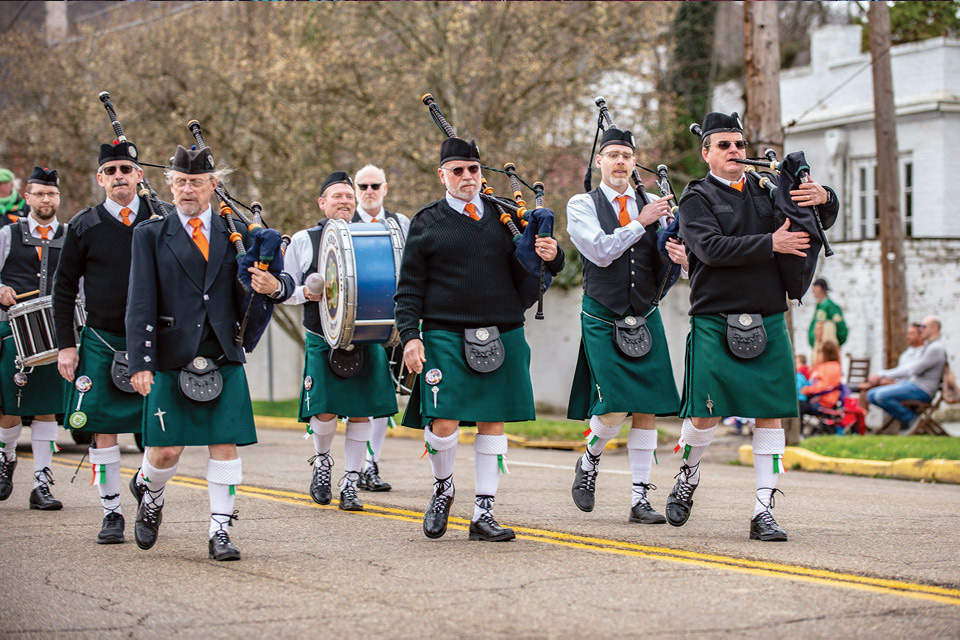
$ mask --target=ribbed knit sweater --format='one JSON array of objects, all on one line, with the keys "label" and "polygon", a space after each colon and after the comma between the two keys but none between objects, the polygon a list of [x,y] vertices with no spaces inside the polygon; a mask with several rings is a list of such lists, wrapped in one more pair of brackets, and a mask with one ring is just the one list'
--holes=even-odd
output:
[{"label": "ribbed knit sweater", "polygon": [[89,326],[125,336],[125,317],[130,270],[132,234],[135,225],[149,218],[149,209],[142,199],[134,225],[127,227],[107,212],[103,205],[81,211],[71,220],[60,257],[53,293],[53,308],[58,344],[73,344],[74,303],[82,276],[85,296],[86,322]]},{"label": "ribbed knit sweater", "polygon": [[[524,274],[523,268],[514,256],[514,243],[492,207],[484,202],[484,215],[478,222],[455,211],[442,199],[421,209],[413,219],[405,246],[396,296],[396,322],[403,344],[419,336],[421,318],[424,330],[440,328],[452,330],[493,325],[503,328],[511,328],[522,325],[525,311],[514,281]],[[563,266],[563,252],[559,251],[557,257],[547,265],[553,274]]]}]

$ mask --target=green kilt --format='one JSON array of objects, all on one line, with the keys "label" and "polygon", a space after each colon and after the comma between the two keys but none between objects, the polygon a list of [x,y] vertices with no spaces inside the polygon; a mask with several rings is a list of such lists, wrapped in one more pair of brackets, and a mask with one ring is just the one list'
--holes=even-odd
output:
[{"label": "green kilt", "polygon": [[311,416],[328,413],[343,417],[382,417],[396,415],[398,407],[385,349],[378,344],[363,345],[364,353],[363,366],[358,374],[349,378],[341,378],[332,371],[328,361],[330,347],[324,338],[308,331],[305,338],[305,362],[298,417],[301,422],[308,422]]},{"label": "green kilt", "polygon": [[629,358],[620,353],[614,344],[614,322],[618,316],[591,297],[583,295],[581,325],[582,334],[577,365],[568,403],[567,419],[583,420],[595,415],[620,412],[650,414],[659,416],[676,415],[679,409],[680,401],[674,380],[667,342],[659,309],[655,309],[645,318],[653,342],[651,352],[640,358]]},{"label": "green kilt", "polygon": [[[155,373],[153,386],[149,395],[143,399],[142,428],[144,446],[193,446],[219,444],[249,445],[257,442],[251,400],[243,365],[229,362],[222,362],[219,369],[223,379],[223,390],[217,399],[207,402],[196,402],[184,396],[179,387],[179,369],[159,371]],[[208,341],[201,344],[198,355],[215,359],[222,353],[218,345]]]},{"label": "green kilt", "polygon": [[81,376],[90,377],[92,384],[90,390],[82,394],[76,388],[75,384],[68,384],[64,412],[68,419],[65,425],[74,428],[69,419],[74,412],[82,412],[86,417],[86,423],[78,429],[92,433],[141,433],[143,398],[137,392],[129,393],[121,391],[112,383],[111,370],[115,351],[126,351],[126,341],[124,337],[99,329],[83,327],[79,349],[79,364],[76,371],[74,381]]},{"label": "green kilt", "polygon": [[[489,373],[478,373],[469,368],[465,358],[462,333],[440,330],[424,331],[423,338],[426,361],[423,366],[423,373],[417,376],[402,422],[405,426],[422,429],[435,418],[458,420],[462,426],[473,426],[478,422],[516,422],[536,419],[532,386],[530,379],[530,352],[522,327],[500,334],[504,349],[505,361],[497,370]],[[440,372],[440,383],[433,385],[426,383],[426,374],[435,369]]]},{"label": "green kilt", "polygon": [[798,403],[791,343],[786,327],[784,313],[762,317],[767,336],[767,344],[763,353],[753,359],[743,360],[732,355],[725,342],[726,319],[718,314],[692,316],[686,345],[685,372],[681,417],[716,417],[739,416],[763,419],[798,417]]},{"label": "green kilt", "polygon": [[66,389],[66,383],[59,373],[56,363],[24,369],[28,383],[22,388],[17,386],[14,381],[14,375],[19,371],[15,361],[17,350],[9,321],[1,321],[0,326],[0,409],[5,414],[21,416],[30,416],[56,414],[62,411]]}]

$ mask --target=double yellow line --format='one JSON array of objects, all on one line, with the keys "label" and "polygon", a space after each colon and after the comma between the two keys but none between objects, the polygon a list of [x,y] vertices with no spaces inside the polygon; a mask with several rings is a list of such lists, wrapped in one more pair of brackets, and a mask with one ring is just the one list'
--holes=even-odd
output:
[{"label": "double yellow line", "polygon": [[[572,534],[534,528],[514,527],[519,539],[577,549],[627,556],[646,558],[758,576],[796,581],[920,599],[956,606],[960,606],[960,590],[910,582],[816,569],[799,566],[670,548],[641,545],[618,540]],[[337,509],[337,500],[326,506],[317,505],[308,494],[245,485],[237,488],[240,495],[277,502],[321,509]],[[420,524],[424,516],[423,512],[375,505],[365,503],[364,511],[342,513],[384,518]],[[188,476],[176,476],[169,484],[204,490],[207,484],[205,479]],[[469,520],[451,516],[449,528],[457,530],[468,530]],[[124,468],[120,472],[126,477],[132,476],[137,470]],[[76,466],[64,461],[54,460],[55,465]]]}]

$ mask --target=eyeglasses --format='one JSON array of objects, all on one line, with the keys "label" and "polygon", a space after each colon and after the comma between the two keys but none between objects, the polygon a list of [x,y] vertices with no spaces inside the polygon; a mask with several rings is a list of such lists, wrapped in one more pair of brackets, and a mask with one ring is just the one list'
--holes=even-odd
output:
[{"label": "eyeglasses", "polygon": [[196,179],[187,180],[180,178],[174,178],[171,183],[175,187],[180,189],[189,184],[194,189],[198,189],[209,182],[211,182],[209,178],[204,180]]},{"label": "eyeglasses", "polygon": [[917,328],[924,329],[928,326],[925,324],[919,324]]},{"label": "eyeglasses", "polygon": [[34,198],[38,200],[49,199],[54,199],[60,196],[60,192],[32,192],[28,194]]},{"label": "eyeglasses", "polygon": [[113,165],[101,168],[101,173],[108,176],[113,176],[119,169],[119,172],[125,175],[131,174],[137,169],[132,165],[121,165],[119,166]]},{"label": "eyeglasses", "polygon": [[[731,141],[722,140],[715,143],[716,147],[721,150],[725,150],[729,149],[731,145],[735,145],[738,150],[743,150],[746,148],[747,142],[743,140]],[[707,149],[712,145],[705,145]]]},{"label": "eyeglasses", "polygon": [[622,159],[629,162],[634,159],[634,154],[630,153],[622,152],[608,152],[599,154],[599,155],[607,157],[613,160]]},{"label": "eyeglasses", "polygon": [[469,171],[471,175],[476,175],[480,170],[480,164],[474,164],[466,167],[460,166],[452,168],[442,168],[446,171],[452,172],[454,176],[459,177],[463,175],[465,169]]},{"label": "eyeglasses", "polygon": [[358,182],[357,187],[359,191],[366,191],[368,188],[376,191],[380,189],[383,183],[363,184]]}]

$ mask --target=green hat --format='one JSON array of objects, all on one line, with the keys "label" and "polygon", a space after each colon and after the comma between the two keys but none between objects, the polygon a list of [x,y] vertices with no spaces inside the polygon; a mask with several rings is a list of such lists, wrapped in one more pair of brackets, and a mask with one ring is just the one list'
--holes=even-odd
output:
[{"label": "green hat", "polygon": [[8,169],[4,168],[0,168],[0,183],[12,181],[14,179],[14,175],[12,171]]}]

